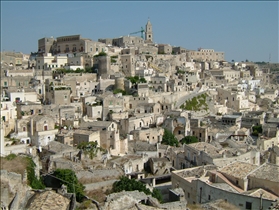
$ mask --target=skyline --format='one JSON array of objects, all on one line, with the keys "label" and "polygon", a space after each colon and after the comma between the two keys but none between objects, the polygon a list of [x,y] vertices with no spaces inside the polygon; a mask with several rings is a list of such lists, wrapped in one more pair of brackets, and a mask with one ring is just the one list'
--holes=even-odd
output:
[{"label": "skyline", "polygon": [[[1,51],[12,51],[28,53],[37,51],[38,40],[44,37],[55,37],[79,34],[84,38],[89,38],[96,41],[100,38],[115,38],[139,31],[144,28],[149,17],[153,28],[153,38],[155,43],[162,44],[169,44],[173,46],[180,46],[192,50],[197,50],[199,47],[224,52],[226,61],[243,61],[247,60],[256,62],[266,61],[264,62],[278,63],[278,2],[186,2],[182,1],[176,2],[149,2],[145,1],[141,2],[64,2],[15,2],[1,1]],[[140,33],[134,35],[140,37]]]}]

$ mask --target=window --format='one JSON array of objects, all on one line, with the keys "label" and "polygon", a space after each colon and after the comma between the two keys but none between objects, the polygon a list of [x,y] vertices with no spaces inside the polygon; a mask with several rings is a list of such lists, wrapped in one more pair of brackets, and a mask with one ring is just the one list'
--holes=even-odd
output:
[{"label": "window", "polygon": [[252,203],[250,202],[246,202],[246,209],[252,209]]},{"label": "window", "polygon": [[48,130],[48,126],[46,125],[44,125],[44,131],[47,131]]}]

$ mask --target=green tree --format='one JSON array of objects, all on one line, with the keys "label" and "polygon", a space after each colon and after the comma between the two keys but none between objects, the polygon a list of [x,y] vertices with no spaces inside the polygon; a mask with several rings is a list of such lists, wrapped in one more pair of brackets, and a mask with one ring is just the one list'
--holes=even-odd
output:
[{"label": "green tree", "polygon": [[141,192],[143,192],[148,195],[152,195],[152,197],[157,198],[159,202],[162,202],[162,196],[159,190],[154,188],[153,192],[152,192],[141,182],[134,179],[130,179],[124,176],[122,176],[119,181],[114,182],[113,187],[113,192],[120,192],[124,190],[127,191],[132,191],[137,190]]},{"label": "green tree", "polygon": [[126,77],[126,79],[131,80],[129,81],[133,84],[143,83],[147,83],[146,79],[143,77],[139,78],[139,76],[136,76],[132,77]]},{"label": "green tree", "polygon": [[262,133],[262,125],[257,125],[259,126],[253,126],[252,129],[253,133],[252,131],[252,135],[257,136],[261,133]]},{"label": "green tree", "polygon": [[154,188],[152,193],[152,197],[157,198],[157,199],[161,204],[163,200],[162,195],[160,191],[158,189]]},{"label": "green tree", "polygon": [[199,141],[197,138],[198,137],[192,136],[187,136],[185,137],[184,138],[180,140],[180,143],[184,144],[188,144],[200,142]]},{"label": "green tree", "polygon": [[139,80],[140,83],[147,83],[146,79],[143,77],[142,76]]},{"label": "green tree", "polygon": [[75,193],[76,195],[76,200],[79,202],[81,202],[83,198],[85,193],[84,192],[85,187],[79,182],[76,176],[75,172],[70,169],[56,169],[54,172],[54,176],[59,179],[61,185],[63,184],[67,186],[67,191],[70,193]]},{"label": "green tree", "polygon": [[162,140],[162,144],[164,144],[172,146],[178,146],[178,142],[179,143],[176,137],[175,137],[173,133],[172,133],[166,129],[164,129],[164,134]]}]

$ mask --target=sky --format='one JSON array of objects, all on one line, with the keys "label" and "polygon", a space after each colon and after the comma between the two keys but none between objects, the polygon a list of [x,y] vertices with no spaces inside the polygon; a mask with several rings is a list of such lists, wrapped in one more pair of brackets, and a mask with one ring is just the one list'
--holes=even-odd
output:
[{"label": "sky", "polygon": [[[211,49],[225,53],[225,60],[230,61],[248,61],[278,63],[278,1],[224,1],[107,1],[9,1],[1,0],[1,51],[11,51],[27,53],[38,51],[38,39],[45,37],[55,37],[80,34],[84,38],[89,38],[97,42],[99,38],[116,38],[122,36],[126,36],[130,33],[139,31],[144,28],[149,18],[153,28],[153,42],[160,44],[169,44],[173,46],[180,46],[192,50],[197,50],[198,48]],[[140,33],[134,35],[140,36]]]}]

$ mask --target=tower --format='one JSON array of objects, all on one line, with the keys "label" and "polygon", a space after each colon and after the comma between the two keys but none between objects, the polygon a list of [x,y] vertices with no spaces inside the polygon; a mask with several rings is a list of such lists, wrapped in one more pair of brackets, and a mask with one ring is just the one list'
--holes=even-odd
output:
[{"label": "tower", "polygon": [[152,25],[148,17],[148,21],[146,25],[145,36],[145,42],[147,43],[151,43],[153,42],[153,38]]}]

